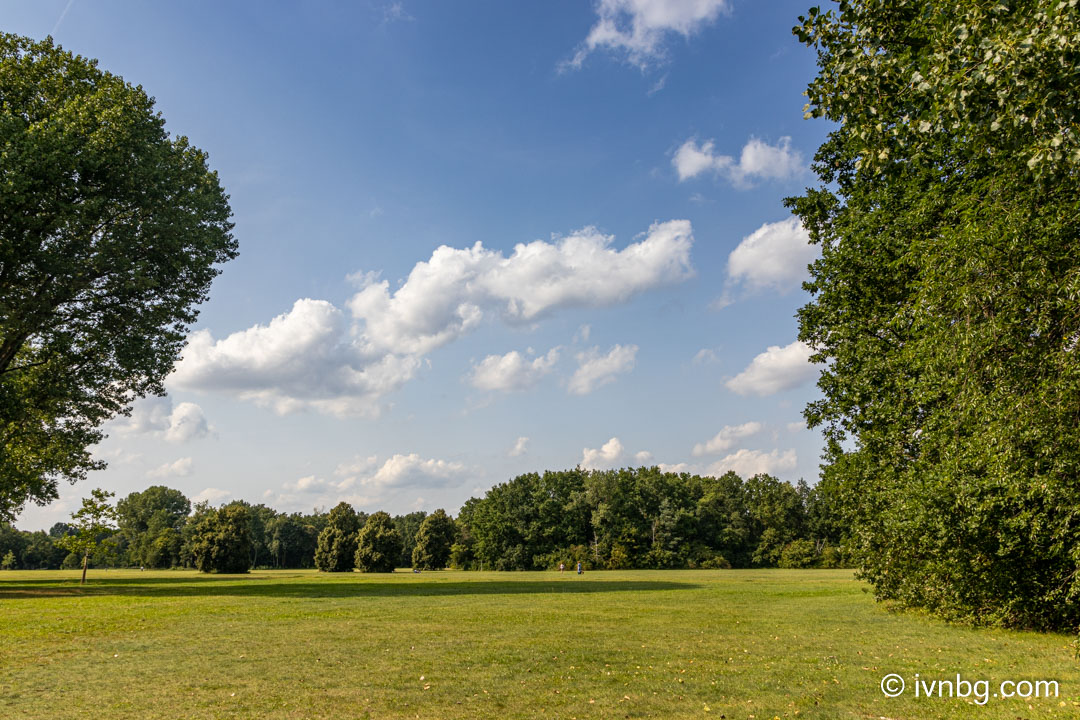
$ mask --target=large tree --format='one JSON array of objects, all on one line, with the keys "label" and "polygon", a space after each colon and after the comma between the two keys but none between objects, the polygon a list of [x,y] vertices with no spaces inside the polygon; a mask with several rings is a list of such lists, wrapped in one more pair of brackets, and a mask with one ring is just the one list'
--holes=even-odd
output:
[{"label": "large tree", "polygon": [[204,573],[248,573],[251,567],[251,554],[252,540],[250,510],[246,504],[233,503],[216,510],[208,510],[198,513],[191,541],[191,551],[195,567]]},{"label": "large tree", "polygon": [[364,520],[348,503],[342,501],[330,511],[326,526],[319,535],[314,559],[317,569],[324,572],[352,572],[357,545],[357,535]]},{"label": "large tree", "polygon": [[442,509],[438,509],[430,515],[426,516],[416,534],[416,541],[411,555],[412,567],[424,570],[442,569],[448,566],[450,560],[451,548],[457,536],[457,528],[453,519]]},{"label": "large tree", "polygon": [[844,507],[850,542],[877,596],[979,622],[1075,629],[1080,620],[1080,434],[1080,203],[1080,40],[1076,0],[1024,0],[988,3],[980,0],[883,2],[846,0],[830,11],[811,10],[794,32],[818,52],[819,73],[809,87],[808,113],[838,123],[816,156],[815,169],[823,185],[789,202],[822,250],[807,287],[814,297],[800,312],[801,338],[816,351],[823,397],[805,411],[810,425],[823,427],[828,441],[824,480]]},{"label": "large tree", "polygon": [[402,549],[402,539],[389,514],[379,510],[370,516],[358,534],[354,561],[357,568],[363,572],[393,572]]},{"label": "large tree", "polygon": [[68,53],[48,39],[40,42],[0,33],[0,517],[14,518],[27,502],[46,503],[56,498],[58,480],[76,481],[105,465],[87,449],[102,438],[101,424],[128,409],[135,398],[164,392],[163,381],[178,357],[186,334],[222,263],[237,255],[227,198],[203,151],[191,146],[185,137],[171,135],[148,93],[97,67],[96,61]]}]

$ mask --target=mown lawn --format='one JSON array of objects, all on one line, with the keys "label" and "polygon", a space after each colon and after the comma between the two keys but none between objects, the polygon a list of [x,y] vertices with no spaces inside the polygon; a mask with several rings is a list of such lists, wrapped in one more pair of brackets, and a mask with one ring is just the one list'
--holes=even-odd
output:
[{"label": "mown lawn", "polygon": [[[382,576],[265,570],[244,576],[206,576],[191,572],[90,571],[90,583],[80,590],[75,572],[0,572],[0,718],[682,718],[1080,718],[1080,668],[1071,637],[953,627],[915,614],[887,612],[845,571],[646,571],[573,573],[398,573]],[[990,698],[982,707],[964,699],[912,697],[915,672],[925,679],[989,680],[993,692],[1002,680],[1057,680],[1059,697],[1037,700]],[[899,698],[885,698],[879,684],[888,672],[905,677],[909,689]]]}]

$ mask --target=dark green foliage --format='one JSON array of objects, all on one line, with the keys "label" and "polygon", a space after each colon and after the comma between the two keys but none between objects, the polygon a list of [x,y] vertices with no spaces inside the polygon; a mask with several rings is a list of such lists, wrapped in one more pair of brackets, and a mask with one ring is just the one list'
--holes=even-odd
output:
[{"label": "dark green foliage", "polygon": [[416,541],[412,554],[412,567],[425,570],[442,569],[450,564],[451,549],[457,534],[457,529],[454,520],[446,514],[445,510],[439,509],[424,519],[416,535]]},{"label": "dark green foliage", "polygon": [[416,537],[420,527],[428,514],[423,511],[416,511],[400,516],[393,516],[393,521],[402,541],[402,549],[399,557],[395,563],[395,567],[409,567],[412,563],[413,552],[416,544]]},{"label": "dark green foliage", "polygon": [[180,552],[182,541],[182,529],[191,510],[190,502],[180,491],[161,486],[153,486],[141,492],[133,492],[117,503],[117,520],[121,535],[126,542],[128,561],[131,565],[155,568],[171,567],[180,564]]},{"label": "dark green foliage", "polygon": [[719,478],[665,473],[654,467],[612,471],[573,471],[523,475],[491,489],[483,499],[469,501],[459,515],[460,540],[453,550],[455,566],[497,569],[550,569],[583,561],[587,567],[622,568],[724,567],[777,566],[788,543],[798,539],[828,540],[811,534],[807,507],[812,498],[818,505],[817,514],[827,513],[827,498],[801,484],[797,487],[762,474],[744,482],[732,472]]},{"label": "dark green foliage", "polygon": [[314,567],[314,560],[319,534],[318,525],[309,517],[296,512],[290,515],[280,514],[269,520],[266,526],[267,537],[269,538],[269,551],[276,568],[303,568]]},{"label": "dark green foliage", "polygon": [[358,536],[357,548],[355,554],[355,566],[363,572],[393,572],[402,549],[401,538],[391,518],[387,513],[380,511],[370,515]]},{"label": "dark green foliage", "polygon": [[342,501],[330,511],[326,526],[319,535],[314,559],[316,568],[324,572],[349,572],[353,570],[357,544],[357,534],[361,524],[361,519],[351,505]]},{"label": "dark green foliage", "polygon": [[105,465],[87,449],[102,439],[101,424],[127,409],[137,397],[164,393],[163,379],[169,374],[220,264],[237,255],[227,199],[203,152],[168,133],[147,92],[95,67],[97,62],[67,53],[48,40],[40,42],[0,33],[0,267],[4,268],[0,291],[0,518],[13,518],[28,501],[43,504],[56,498],[58,480],[76,481]]},{"label": "dark green foliage", "polygon": [[805,410],[810,426],[823,426],[829,444],[821,487],[831,496],[832,514],[814,512],[812,522],[835,541],[841,527],[850,528],[843,538],[879,597],[977,622],[1074,630],[1080,622],[1080,482],[1080,435],[1076,431],[1080,401],[1080,241],[1080,83],[1075,79],[1080,53],[1075,2],[870,2],[850,0],[829,13],[811,12],[795,33],[818,50],[819,74],[809,88],[810,112],[840,123],[816,155],[815,169],[824,186],[788,201],[823,251],[807,286],[814,299],[800,311],[800,337],[815,349],[823,397]]},{"label": "dark green foliage", "polygon": [[211,573],[245,573],[250,570],[252,538],[251,531],[250,509],[245,505],[237,503],[222,507],[218,510],[209,510],[200,513],[193,532],[191,548],[195,567],[202,572]]}]

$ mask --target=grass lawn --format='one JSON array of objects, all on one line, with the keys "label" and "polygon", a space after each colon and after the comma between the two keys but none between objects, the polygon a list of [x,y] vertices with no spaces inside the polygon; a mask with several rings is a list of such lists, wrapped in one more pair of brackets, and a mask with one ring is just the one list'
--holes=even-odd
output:
[{"label": "grass lawn", "polygon": [[[845,571],[645,571],[573,573],[468,573],[460,572],[326,575],[303,571],[261,571],[242,576],[207,576],[185,571],[150,572],[90,570],[88,585],[80,590],[77,572],[0,571],[0,718],[641,718],[1005,718],[1080,717],[1080,669],[1070,637],[954,627],[915,614],[887,612]],[[1056,699],[989,698],[984,706],[965,699],[913,697],[914,674],[926,679],[988,680],[991,695],[1003,680],[1056,680],[1060,686]],[[900,673],[909,687],[899,698],[885,698],[879,684],[887,673]]]}]

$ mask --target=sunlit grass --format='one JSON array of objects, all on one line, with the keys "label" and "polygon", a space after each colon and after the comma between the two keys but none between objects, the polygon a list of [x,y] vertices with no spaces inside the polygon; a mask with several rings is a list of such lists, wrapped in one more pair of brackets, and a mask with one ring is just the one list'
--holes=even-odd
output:
[{"label": "sunlit grass", "polygon": [[[207,576],[189,572],[91,571],[88,586],[79,588],[77,572],[1,572],[0,580],[0,718],[283,718],[432,717],[523,718],[752,717],[1023,718],[1080,716],[1080,672],[1069,637],[954,627],[916,615],[887,612],[845,571],[646,571],[573,573],[413,573],[328,575],[298,571],[265,571],[243,576]],[[1061,696],[1047,700],[990,699],[984,707],[957,698],[885,698],[878,687],[883,675],[892,672],[911,677],[987,679],[995,691],[1000,680],[1057,679]]]}]

